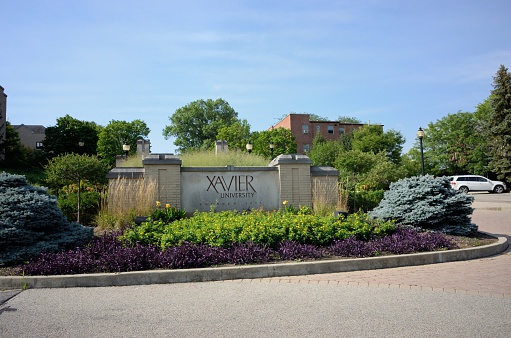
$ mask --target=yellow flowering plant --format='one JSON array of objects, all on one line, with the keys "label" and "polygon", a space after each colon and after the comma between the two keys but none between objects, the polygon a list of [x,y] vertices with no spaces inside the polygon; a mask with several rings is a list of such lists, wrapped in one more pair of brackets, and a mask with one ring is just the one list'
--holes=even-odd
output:
[{"label": "yellow flowering plant", "polygon": [[161,201],[156,201],[156,208],[153,212],[149,217],[148,220],[157,222],[161,222],[164,224],[168,224],[180,219],[184,218],[186,213],[185,210],[178,209],[173,207],[167,203],[163,209]]},{"label": "yellow flowering plant", "polygon": [[351,236],[361,239],[366,240],[379,236],[384,236],[394,231],[395,227],[394,223],[390,221],[372,220],[364,213],[355,213],[344,218],[326,217],[309,214],[296,214],[258,210],[247,212],[226,211],[220,212],[196,212],[192,217],[180,219],[169,225],[159,221],[147,222],[136,228],[128,229],[122,238],[132,244],[136,243],[153,244],[165,249],[186,242],[224,247],[237,243],[244,243],[251,242],[264,245],[275,246],[279,243],[286,240],[296,241],[304,244],[327,245],[336,240],[345,239]]}]

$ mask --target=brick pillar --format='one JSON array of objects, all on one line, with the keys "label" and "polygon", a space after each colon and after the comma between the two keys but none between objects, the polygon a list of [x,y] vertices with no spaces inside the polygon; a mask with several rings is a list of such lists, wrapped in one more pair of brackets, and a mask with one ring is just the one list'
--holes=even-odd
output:
[{"label": "brick pillar", "polygon": [[181,167],[182,161],[176,156],[169,154],[148,154],[142,162],[145,170],[144,175],[144,179],[149,180],[154,180],[156,183],[156,192],[155,201],[159,201],[164,205],[168,203],[173,207],[181,208]]},{"label": "brick pillar", "polygon": [[300,206],[312,206],[311,181],[311,165],[312,161],[305,155],[288,154],[286,155],[283,154],[274,159],[270,164],[270,166],[277,166],[279,169],[280,208],[283,208],[283,201],[288,201],[288,205],[292,205],[297,208]]}]

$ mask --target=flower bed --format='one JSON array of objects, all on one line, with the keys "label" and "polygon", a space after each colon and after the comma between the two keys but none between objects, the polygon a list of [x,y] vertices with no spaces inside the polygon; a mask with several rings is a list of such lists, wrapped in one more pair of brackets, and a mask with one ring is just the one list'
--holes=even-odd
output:
[{"label": "flower bed", "polygon": [[138,243],[132,246],[126,246],[119,238],[119,233],[112,233],[99,237],[95,237],[89,245],[69,251],[49,254],[42,254],[27,264],[18,267],[18,273],[22,272],[26,275],[51,275],[74,274],[106,272],[119,272],[164,269],[177,269],[206,267],[230,264],[256,264],[294,260],[308,260],[341,257],[368,257],[392,254],[400,254],[457,248],[455,242],[442,234],[429,232],[420,232],[414,229],[402,227],[398,227],[392,234],[366,241],[352,237],[342,240],[335,240],[326,247],[286,240],[273,247],[267,245],[250,242],[242,243],[234,243],[225,247],[215,246],[185,242],[178,246],[174,246],[163,250],[152,244],[144,245]]}]

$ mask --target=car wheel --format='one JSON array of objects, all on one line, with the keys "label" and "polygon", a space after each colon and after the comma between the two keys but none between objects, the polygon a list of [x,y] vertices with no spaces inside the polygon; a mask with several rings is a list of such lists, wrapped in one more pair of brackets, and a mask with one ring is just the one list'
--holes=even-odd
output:
[{"label": "car wheel", "polygon": [[504,190],[503,186],[499,185],[497,185],[496,187],[495,185],[494,192],[497,193],[503,193],[504,191]]},{"label": "car wheel", "polygon": [[468,193],[469,191],[468,187],[464,186],[462,186],[459,188],[459,192],[460,191],[464,193]]}]

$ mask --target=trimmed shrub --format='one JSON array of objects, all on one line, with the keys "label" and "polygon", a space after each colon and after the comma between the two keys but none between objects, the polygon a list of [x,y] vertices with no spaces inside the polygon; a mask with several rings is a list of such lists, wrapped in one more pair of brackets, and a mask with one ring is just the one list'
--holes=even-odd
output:
[{"label": "trimmed shrub", "polygon": [[473,197],[451,188],[449,177],[435,178],[429,175],[412,177],[400,180],[391,184],[389,190],[385,192],[383,200],[369,215],[373,218],[377,218],[385,220],[394,220],[398,224],[434,230],[454,235],[468,235],[477,231],[477,225],[471,223],[470,216],[473,211],[472,207]]},{"label": "trimmed shrub", "polygon": [[0,173],[0,266],[3,266],[27,260],[31,257],[44,252],[52,252],[67,249],[86,244],[93,237],[93,229],[81,225],[77,223],[69,223],[57,205],[57,198],[48,194],[47,188],[37,187],[28,184],[24,176],[7,174],[8,173]]}]

